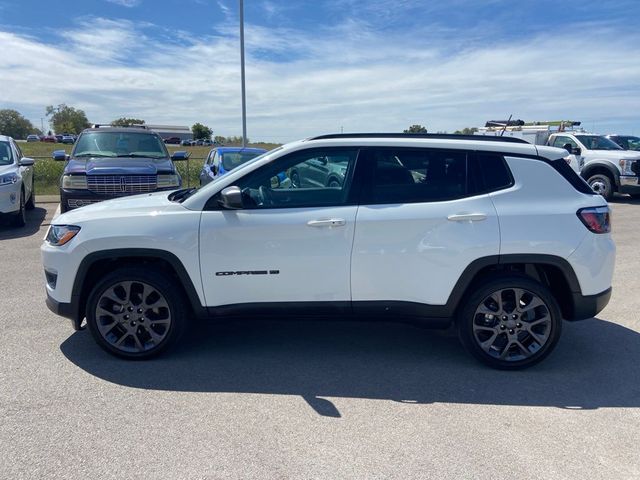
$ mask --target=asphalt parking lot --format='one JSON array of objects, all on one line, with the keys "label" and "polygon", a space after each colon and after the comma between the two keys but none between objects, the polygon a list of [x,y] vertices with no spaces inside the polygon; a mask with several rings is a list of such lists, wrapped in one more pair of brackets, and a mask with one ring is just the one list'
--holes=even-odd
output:
[{"label": "asphalt parking lot", "polygon": [[640,205],[620,196],[612,205],[614,236],[618,249],[612,301],[597,318],[566,325],[557,350],[540,365],[523,372],[501,372],[482,367],[466,354],[453,335],[400,325],[335,322],[264,322],[198,326],[170,356],[146,362],[128,362],[111,357],[97,347],[86,331],[74,332],[67,322],[47,311],[38,249],[56,205],[43,203],[29,213],[29,223],[22,231],[0,224],[1,293],[0,306],[0,478],[261,478],[414,478],[625,479],[640,477]]}]

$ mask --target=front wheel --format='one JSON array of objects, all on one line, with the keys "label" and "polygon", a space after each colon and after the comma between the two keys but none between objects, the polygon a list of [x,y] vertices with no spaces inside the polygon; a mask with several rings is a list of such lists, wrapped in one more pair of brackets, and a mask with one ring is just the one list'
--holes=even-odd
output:
[{"label": "front wheel", "polygon": [[35,187],[35,181],[36,180],[32,179],[32,184],[31,193],[28,201],[26,202],[25,207],[28,210],[32,210],[36,207],[35,200],[35,194],[36,196]]},{"label": "front wheel", "polygon": [[613,184],[611,180],[607,175],[603,174],[596,174],[588,178],[587,182],[594,192],[600,194],[605,200],[609,201],[613,196]]},{"label": "front wheel", "polygon": [[25,199],[25,195],[22,189],[20,193],[19,205],[19,209],[13,218],[12,225],[19,228],[25,226],[26,224]]},{"label": "front wheel", "polygon": [[561,334],[562,317],[558,304],[548,289],[540,283],[525,277],[513,276],[504,278],[496,278],[484,283],[471,292],[458,317],[457,322],[459,338],[466,349],[480,361],[492,367],[502,369],[519,369],[531,366],[541,361],[555,348]]},{"label": "front wheel", "polygon": [[108,274],[94,287],[89,296],[86,310],[87,324],[92,335],[98,344],[108,352],[120,357],[131,359],[144,359],[157,355],[175,343],[182,332],[186,319],[186,310],[183,299],[174,282],[162,271],[145,268],[134,267],[120,269]]}]

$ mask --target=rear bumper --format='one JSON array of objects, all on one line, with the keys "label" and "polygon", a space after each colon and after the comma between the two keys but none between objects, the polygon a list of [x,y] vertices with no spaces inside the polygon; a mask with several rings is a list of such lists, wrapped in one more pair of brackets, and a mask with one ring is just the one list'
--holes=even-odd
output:
[{"label": "rear bumper", "polygon": [[610,300],[612,289],[608,287],[608,289],[598,294],[585,296],[579,293],[572,292],[574,309],[572,318],[567,318],[567,320],[574,321],[588,319],[594,317],[606,307]]}]

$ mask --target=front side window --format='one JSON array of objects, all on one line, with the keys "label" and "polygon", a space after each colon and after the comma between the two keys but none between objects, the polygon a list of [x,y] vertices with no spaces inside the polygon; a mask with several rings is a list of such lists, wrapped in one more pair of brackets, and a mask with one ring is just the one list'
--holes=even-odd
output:
[{"label": "front side window", "polygon": [[164,158],[168,156],[166,149],[162,141],[158,136],[147,133],[121,132],[88,132],[81,135],[75,147],[73,156],[78,157],[131,157]]},{"label": "front side window", "polygon": [[567,144],[571,145],[572,148],[577,148],[578,146],[576,142],[571,138],[566,136],[556,136],[554,139],[553,145],[552,146],[560,148],[564,148]]},{"label": "front side window", "polygon": [[371,180],[365,191],[366,203],[384,204],[427,202],[460,198],[468,194],[467,176],[468,155],[466,151],[421,149],[381,149],[367,151],[367,161],[371,163]]},{"label": "front side window", "polygon": [[245,208],[282,208],[336,206],[348,204],[350,183],[358,152],[356,148],[308,150],[287,155],[253,172],[236,183],[242,189]]},{"label": "front side window", "polygon": [[225,171],[229,171],[239,166],[260,155],[261,155],[261,152],[244,152],[240,151],[238,152],[225,152],[220,155],[220,160]]}]

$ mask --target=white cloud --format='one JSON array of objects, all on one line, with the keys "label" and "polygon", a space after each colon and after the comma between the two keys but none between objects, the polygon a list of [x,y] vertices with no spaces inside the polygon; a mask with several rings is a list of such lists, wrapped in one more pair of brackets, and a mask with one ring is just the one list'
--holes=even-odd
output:
[{"label": "white cloud", "polygon": [[[248,135],[255,140],[287,141],[326,132],[344,131],[399,131],[414,123],[425,124],[431,132],[479,125],[491,118],[514,116],[528,120],[570,118],[584,121],[588,127],[640,132],[640,65],[633,61],[640,36],[592,27],[589,36],[567,31],[517,42],[473,45],[453,53],[448,45],[422,40],[415,31],[392,36],[371,31],[362,23],[348,21],[341,25],[312,32],[246,26]],[[191,125],[198,120],[213,127],[216,134],[237,135],[241,129],[240,111],[239,54],[235,29],[222,30],[215,36],[194,38],[185,32],[162,44],[152,26],[129,22],[91,18],[63,34],[61,43],[46,43],[10,32],[0,32],[0,43],[6,68],[0,69],[0,103],[12,105],[34,119],[39,119],[46,104],[66,103],[84,109],[91,121],[105,122],[123,115],[145,118],[148,122]]]},{"label": "white cloud", "polygon": [[135,7],[141,4],[142,0],[106,0],[107,2],[126,7],[130,8]]}]

